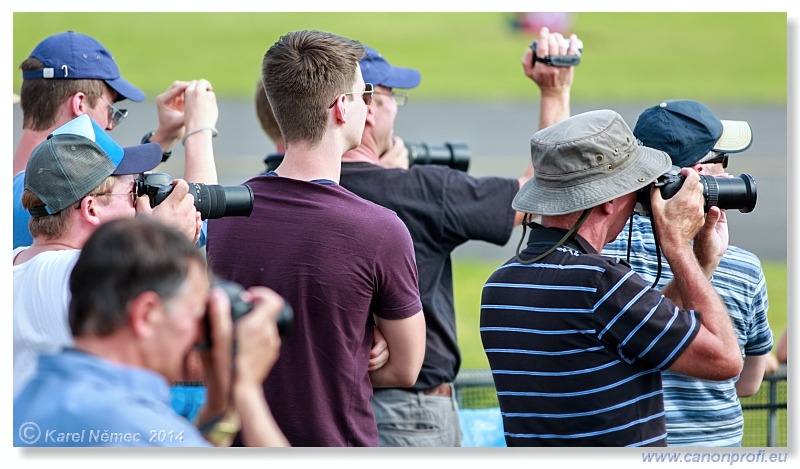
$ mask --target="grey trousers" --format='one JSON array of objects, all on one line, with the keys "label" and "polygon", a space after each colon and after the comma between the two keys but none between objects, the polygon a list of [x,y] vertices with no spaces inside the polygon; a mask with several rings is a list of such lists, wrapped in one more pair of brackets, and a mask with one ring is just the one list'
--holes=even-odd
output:
[{"label": "grey trousers", "polygon": [[383,389],[377,388],[374,393],[371,403],[377,422],[380,447],[461,447],[461,431],[458,414],[458,407],[454,390],[452,396],[428,395],[423,392],[415,392],[399,389]]}]

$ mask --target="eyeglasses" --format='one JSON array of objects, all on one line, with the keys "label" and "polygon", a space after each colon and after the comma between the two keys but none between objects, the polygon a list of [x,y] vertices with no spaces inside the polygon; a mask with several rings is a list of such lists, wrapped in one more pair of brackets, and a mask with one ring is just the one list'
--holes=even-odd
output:
[{"label": "eyeglasses", "polygon": [[704,164],[722,164],[722,168],[727,168],[728,164],[729,155],[726,153],[714,152],[715,157],[701,162]]},{"label": "eyeglasses", "polygon": [[334,101],[329,107],[328,109],[332,108],[335,104],[339,96],[344,95],[349,95],[362,94],[362,98],[365,104],[368,106],[371,104],[374,91],[373,84],[369,83],[365,83],[365,91],[349,92],[343,93],[337,97]]},{"label": "eyeglasses", "polygon": [[106,193],[96,194],[95,197],[106,196],[124,196],[129,198],[131,202],[131,205],[135,206],[136,194],[135,190],[132,190],[132,191],[124,193]]},{"label": "eyeglasses", "polygon": [[109,107],[109,119],[113,122],[115,126],[119,125],[121,121],[125,119],[128,115],[129,110],[125,109],[121,109],[116,107],[101,95],[100,97],[103,101],[107,103]]},{"label": "eyeglasses", "polygon": [[390,96],[392,97],[398,107],[402,107],[406,105],[408,99],[408,95],[406,93],[388,92],[374,91],[374,94],[378,94]]}]

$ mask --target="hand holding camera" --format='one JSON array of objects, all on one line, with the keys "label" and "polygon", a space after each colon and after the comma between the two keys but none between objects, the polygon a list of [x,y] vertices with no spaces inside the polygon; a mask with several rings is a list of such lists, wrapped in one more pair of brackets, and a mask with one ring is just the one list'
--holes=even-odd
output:
[{"label": "hand holding camera", "polygon": [[152,215],[163,222],[174,227],[185,233],[190,240],[197,242],[202,228],[202,222],[200,214],[195,208],[195,201],[190,192],[189,184],[183,180],[177,180],[173,183],[171,179],[164,190],[163,197],[156,201],[158,193],[140,191],[138,179],[137,181],[136,198],[136,213]]},{"label": "hand holding camera", "polygon": [[261,389],[261,384],[278,358],[282,338],[290,333],[293,320],[293,310],[275,291],[265,287],[252,287],[246,290],[234,282],[217,280],[212,283],[208,309],[203,320],[197,348],[201,351],[208,392],[208,402],[203,414],[218,415],[229,409],[235,385],[253,385]]}]

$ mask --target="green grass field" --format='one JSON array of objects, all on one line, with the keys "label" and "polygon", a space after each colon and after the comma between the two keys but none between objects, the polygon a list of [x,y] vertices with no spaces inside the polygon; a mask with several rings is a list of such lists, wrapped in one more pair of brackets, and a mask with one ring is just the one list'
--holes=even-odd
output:
[{"label": "green grass field", "polygon": [[[529,99],[531,84],[519,79],[521,55],[534,37],[509,28],[510,13],[43,13],[18,13],[13,14],[13,88],[17,92],[22,78],[17,66],[44,36],[70,29],[96,37],[113,52],[125,77],[153,97],[176,79],[209,78],[219,98],[250,99],[265,50],[285,32],[300,29],[322,29],[356,39],[377,48],[396,64],[419,68],[424,80],[414,92],[414,99],[500,100]],[[710,102],[785,103],[787,94],[787,17],[785,13],[622,13],[574,13],[573,30],[585,42],[580,74],[593,79],[581,79],[572,89],[573,100],[656,102],[667,95]]]}]

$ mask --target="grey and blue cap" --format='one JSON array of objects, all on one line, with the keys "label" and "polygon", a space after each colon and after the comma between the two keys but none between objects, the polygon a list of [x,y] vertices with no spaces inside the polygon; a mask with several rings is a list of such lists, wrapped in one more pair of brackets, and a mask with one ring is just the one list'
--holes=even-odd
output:
[{"label": "grey and blue cap", "polygon": [[116,143],[109,135],[88,116],[84,114],[58,128],[32,151],[25,172],[24,187],[34,193],[45,205],[31,208],[30,212],[33,217],[52,215],[61,211],[80,200],[95,189],[111,175],[137,174],[152,170],[161,162],[162,152],[160,145],[152,143],[123,148]]}]

